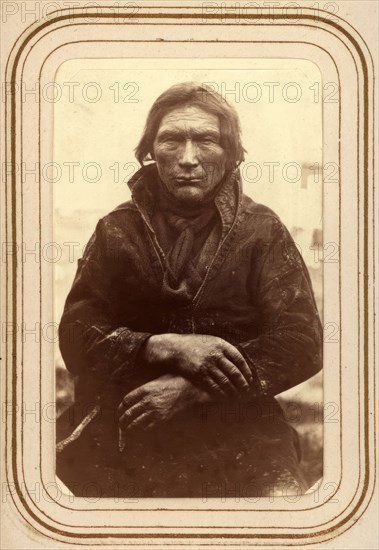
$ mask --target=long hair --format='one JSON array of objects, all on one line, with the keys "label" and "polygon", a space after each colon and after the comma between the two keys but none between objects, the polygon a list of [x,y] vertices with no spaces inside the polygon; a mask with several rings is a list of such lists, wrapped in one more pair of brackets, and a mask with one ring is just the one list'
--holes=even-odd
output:
[{"label": "long hair", "polygon": [[228,169],[235,169],[244,159],[245,150],[242,145],[240,124],[238,116],[234,108],[218,93],[209,87],[192,82],[187,82],[174,85],[160,95],[150,109],[142,136],[135,150],[135,155],[142,167],[146,160],[154,159],[153,144],[161,122],[164,116],[174,109],[186,105],[195,106],[218,117],[220,122],[221,145],[225,151],[227,157],[226,161]]}]

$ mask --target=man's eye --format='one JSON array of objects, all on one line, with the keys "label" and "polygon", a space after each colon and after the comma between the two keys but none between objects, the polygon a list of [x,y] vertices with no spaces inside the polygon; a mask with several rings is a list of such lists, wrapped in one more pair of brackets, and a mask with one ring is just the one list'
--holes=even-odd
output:
[{"label": "man's eye", "polygon": [[212,138],[205,138],[200,141],[200,143],[203,145],[213,145],[218,143],[218,141],[216,139]]},{"label": "man's eye", "polygon": [[176,146],[178,144],[179,140],[172,138],[168,138],[162,141],[166,145],[172,146]]}]

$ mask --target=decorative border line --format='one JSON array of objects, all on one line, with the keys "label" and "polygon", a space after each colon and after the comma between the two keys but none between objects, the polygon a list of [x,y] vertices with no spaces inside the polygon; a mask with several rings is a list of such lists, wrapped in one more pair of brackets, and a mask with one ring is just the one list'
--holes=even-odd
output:
[{"label": "decorative border line", "polygon": [[[141,41],[131,40],[89,40],[81,41],[77,41],[64,43],[52,50],[46,58],[41,66],[39,77],[41,77],[44,65],[49,57],[59,49],[71,44],[84,43],[89,43],[93,42],[98,43],[104,42],[111,43],[117,42],[128,43],[134,43],[138,42],[147,43],[157,43],[157,40],[145,40]],[[140,511],[193,511],[198,512],[199,508],[183,508],[177,509],[160,507],[160,508],[149,509],[143,508],[123,508],[123,511],[131,511],[135,512]],[[275,44],[280,44],[284,43],[289,44],[306,44],[314,46],[325,52],[332,60],[338,76],[338,81],[340,84],[338,69],[334,59],[329,52],[323,48],[311,42],[299,41],[275,41]],[[195,43],[213,43],[217,44],[238,43],[248,44],[257,43],[266,43],[263,41],[240,41],[206,40],[205,41],[202,40]],[[336,489],[322,504],[311,508],[297,509],[295,511],[306,511],[314,510],[322,506],[331,500],[338,490],[341,484],[342,476],[341,476]],[[221,508],[201,508],[201,511],[208,512],[208,511],[237,512],[241,512],[241,510]],[[338,137],[340,138],[341,131],[340,116],[341,116],[340,109],[341,104],[340,99],[340,88],[339,91],[339,125],[338,123],[339,131]],[[88,511],[88,509],[76,508],[70,508],[60,504],[58,505],[63,508],[76,511]],[[91,511],[114,511],[114,508],[91,508]],[[244,508],[243,512],[265,512],[268,510],[256,509],[250,509]],[[188,43],[188,41],[176,40],[165,40],[165,43]],[[41,465],[41,451],[42,447],[41,440],[41,427],[40,430],[40,467]],[[338,147],[339,171],[340,173],[340,142]],[[39,109],[39,132],[41,127],[41,121],[40,117],[41,113],[41,109]],[[282,509],[276,508],[275,512],[287,511],[287,509]],[[45,486],[41,477],[42,486],[44,487],[47,494],[49,494]],[[21,81],[22,77],[26,58],[23,63],[23,67],[21,73]],[[50,31],[41,38],[42,39],[49,34],[55,31]],[[342,457],[341,455],[340,465],[342,473]],[[341,379],[341,362],[340,364],[340,381]],[[340,385],[340,402],[341,400],[341,383]],[[341,308],[339,308],[339,314],[341,318]],[[318,527],[325,524],[321,524],[312,527]],[[212,527],[206,526],[202,528],[216,528]],[[35,45],[35,43],[28,53],[28,55]],[[22,116],[22,103],[21,105],[21,118]],[[181,526],[188,528],[193,528],[195,527]],[[40,377],[40,389],[41,387],[41,375]],[[21,426],[21,432],[23,432],[23,426]],[[300,527],[294,527],[294,529],[300,529]],[[21,162],[22,160],[22,149],[21,151]],[[283,527],[276,527],[277,529],[281,529]],[[41,160],[40,153],[39,155],[39,161]],[[22,467],[23,475],[25,470]],[[341,408],[341,418],[342,416],[342,406]],[[30,495],[26,488],[29,498]],[[38,143],[40,148],[40,139]],[[21,217],[22,215],[22,206],[21,208]],[[40,410],[40,415],[42,418],[42,414]],[[108,526],[112,528],[117,526]],[[357,492],[357,490],[353,497],[354,498]],[[300,25],[304,27],[308,25]],[[358,71],[357,73],[357,81],[358,79]],[[41,284],[39,288],[43,288]],[[158,526],[163,528],[166,526]],[[22,443],[22,450],[23,448],[23,441]],[[42,179],[40,176],[40,182]],[[40,237],[40,243],[42,240]],[[339,190],[339,195],[341,194]]]}]

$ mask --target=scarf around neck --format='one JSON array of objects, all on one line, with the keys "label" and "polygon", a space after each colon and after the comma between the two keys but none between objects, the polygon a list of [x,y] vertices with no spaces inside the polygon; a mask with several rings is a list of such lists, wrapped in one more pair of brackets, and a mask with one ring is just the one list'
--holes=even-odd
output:
[{"label": "scarf around neck", "polygon": [[181,206],[168,191],[166,187],[160,180],[156,164],[152,163],[144,166],[129,180],[128,185],[132,194],[132,199],[148,227],[150,231],[154,232],[159,245],[161,258],[164,270],[161,291],[164,296],[178,305],[189,305],[202,284],[211,264],[213,265],[218,250],[220,244],[231,229],[238,213],[242,195],[241,178],[238,170],[226,173],[223,179],[214,191],[209,200],[201,204],[196,210]]},{"label": "scarf around neck", "polygon": [[162,292],[166,297],[170,297],[185,303],[191,301],[201,285],[211,260],[216,252],[221,237],[221,219],[214,200],[223,184],[222,180],[208,200],[195,209],[191,209],[178,203],[167,190],[164,184],[159,180],[156,186],[156,196],[157,200],[152,221],[155,228],[158,240],[165,254],[164,267],[164,275],[162,285]]}]

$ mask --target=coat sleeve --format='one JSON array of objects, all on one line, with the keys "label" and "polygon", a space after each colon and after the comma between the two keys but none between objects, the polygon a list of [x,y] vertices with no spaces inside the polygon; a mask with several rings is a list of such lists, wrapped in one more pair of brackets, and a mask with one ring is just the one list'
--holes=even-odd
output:
[{"label": "coat sleeve", "polygon": [[100,388],[105,384],[132,376],[136,367],[136,360],[139,350],[150,334],[142,332],[136,332],[125,326],[119,326],[114,318],[111,298],[112,282],[112,275],[110,271],[110,263],[107,259],[107,252],[104,222],[100,220],[93,235],[87,245],[83,257],[79,262],[77,272],[70,292],[67,298],[59,329],[59,339],[60,349],[67,368],[74,375],[84,375]]},{"label": "coat sleeve", "polygon": [[318,372],[322,367],[322,328],[315,301],[308,271],[300,254],[288,231],[280,221],[275,217],[268,241],[263,244],[254,256],[254,269],[251,269],[250,290],[260,313],[260,330],[258,336],[248,341],[240,342],[238,347],[247,360],[255,378],[255,391],[257,395],[274,396],[306,380]]}]

